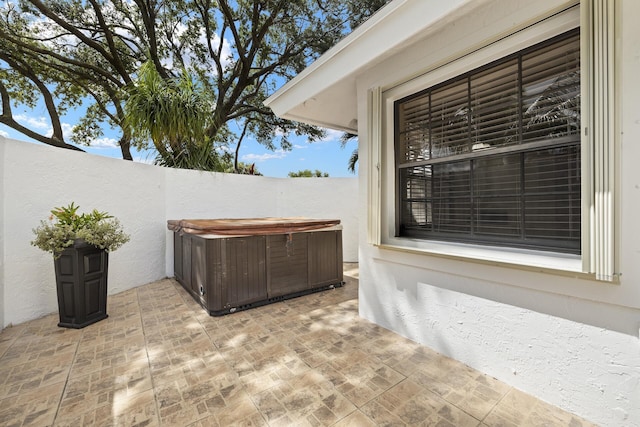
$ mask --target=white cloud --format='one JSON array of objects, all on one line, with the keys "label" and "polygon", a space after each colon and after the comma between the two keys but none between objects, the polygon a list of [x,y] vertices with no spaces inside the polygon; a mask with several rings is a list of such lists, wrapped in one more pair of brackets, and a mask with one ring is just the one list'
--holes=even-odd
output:
[{"label": "white cloud", "polygon": [[[234,62],[232,47],[232,44],[225,38],[222,42],[222,49],[220,55],[220,60],[223,70]],[[192,51],[188,49],[184,49],[182,57],[187,68],[194,62],[194,55]],[[187,29],[187,25],[180,23],[176,25],[174,32],[174,37],[179,38]],[[199,36],[198,43],[203,46],[207,46],[207,39],[205,29],[201,28]],[[220,43],[220,37],[217,33],[213,35],[212,45],[217,51],[217,47]],[[170,69],[172,68],[172,62],[167,58],[162,59],[162,65]],[[212,66],[211,71],[212,74],[217,75],[217,69]]]},{"label": "white cloud", "polygon": [[[51,136],[53,133],[53,128],[48,119],[44,116],[36,117],[28,116],[24,114],[14,116],[17,121],[35,130],[41,130],[40,133],[47,136]],[[90,146],[93,148],[104,149],[118,148],[119,147],[117,139],[107,137],[103,137],[92,141]],[[61,126],[64,138],[68,141],[72,134],[74,125],[66,122],[61,122]],[[5,131],[0,131],[0,135],[8,136]]]},{"label": "white cloud", "polygon": [[90,146],[94,148],[117,148],[119,147],[117,139],[105,137],[103,138],[99,138],[91,142]]},{"label": "white cloud", "polygon": [[274,153],[256,154],[247,154],[242,156],[242,161],[255,162],[263,162],[267,160],[276,159],[280,159],[286,157],[287,153],[283,150],[278,150]]},{"label": "white cloud", "polygon": [[[72,133],[74,125],[65,122],[61,122],[61,126],[64,139],[68,140]],[[45,135],[49,136],[53,135],[53,128],[51,124],[42,116],[41,119],[45,120],[46,127],[40,126],[40,128],[47,129],[41,133]],[[33,127],[37,127],[36,124],[33,124]]]},{"label": "white cloud", "polygon": [[8,138],[9,136],[9,135],[6,131],[2,130],[0,130],[0,136],[2,136]]},{"label": "white cloud", "polygon": [[[64,138],[67,139],[71,136],[73,129],[74,125],[68,123],[62,122],[61,125],[62,130]],[[53,129],[51,127],[49,133],[51,134],[53,133]]]},{"label": "white cloud", "polygon": [[[324,128],[324,130],[326,133],[325,137],[312,143],[318,144],[319,143],[337,142],[341,139],[339,138],[345,133],[342,131],[332,129]],[[275,130],[274,134],[277,138],[285,135],[284,129],[279,128]],[[308,148],[308,145],[306,146],[298,144],[299,145],[294,145],[294,148]]]},{"label": "white cloud", "polygon": [[52,129],[48,119],[43,116],[36,117],[28,116],[24,114],[20,114],[13,117],[18,122],[26,126],[38,129]]},{"label": "white cloud", "polygon": [[[29,116],[25,114],[19,114],[14,116],[15,120],[27,127],[43,135],[48,136],[53,135],[53,128],[48,118],[44,116]],[[74,125],[65,122],[61,122],[61,126],[64,137],[66,141],[72,133]]]},{"label": "white cloud", "polygon": [[298,149],[304,149],[308,148],[308,145],[303,145],[295,144],[294,143],[293,148]]},{"label": "white cloud", "polygon": [[[31,16],[35,19],[30,22],[30,28],[32,32],[39,35],[45,45],[51,49],[60,50],[64,50],[71,46],[76,46],[81,43],[78,37],[70,34],[48,17],[38,16]],[[108,19],[117,22],[122,22],[123,25],[112,28],[133,50],[134,47],[125,40],[130,40],[135,38],[134,33],[126,28],[126,18],[124,14],[117,11],[113,2],[103,2],[100,7],[104,16],[113,17]],[[97,18],[95,12],[90,8],[85,8],[83,15],[80,19],[85,22],[92,22],[96,26]],[[136,11],[135,6],[128,0],[122,6],[128,8],[131,14]],[[95,35],[89,29],[79,30],[87,37],[91,38]]]},{"label": "white cloud", "polygon": [[[231,43],[227,39],[223,39],[222,48],[220,58],[223,69],[231,65],[235,60],[231,46]],[[204,45],[207,43],[204,28],[201,32],[200,42]],[[220,38],[218,34],[214,34],[213,46],[218,46],[220,42]],[[213,74],[217,74],[217,70],[212,69]]]},{"label": "white cloud", "polygon": [[339,141],[344,132],[342,131],[330,129],[325,129],[326,133],[326,136],[318,142],[335,142]]},{"label": "white cloud", "polygon": [[[60,49],[64,46],[71,46],[79,44],[79,39],[74,35],[70,35],[67,31],[63,31],[54,21],[46,17],[41,17],[41,19],[36,19],[30,23],[31,31],[45,41],[43,43],[48,47],[52,49]],[[86,36],[91,36],[91,34],[85,31]]]}]

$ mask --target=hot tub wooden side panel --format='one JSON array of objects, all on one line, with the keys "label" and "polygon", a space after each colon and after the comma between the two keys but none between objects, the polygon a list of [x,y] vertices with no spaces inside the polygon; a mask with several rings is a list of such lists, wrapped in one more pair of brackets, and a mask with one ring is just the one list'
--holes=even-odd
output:
[{"label": "hot tub wooden side panel", "polygon": [[310,287],[320,287],[343,282],[343,264],[342,241],[342,235],[341,231],[318,231],[320,232],[309,233],[309,248],[308,267]]},{"label": "hot tub wooden side panel", "polygon": [[174,274],[179,283],[187,290],[191,293],[191,236],[187,234],[182,235],[179,233],[174,233]]},{"label": "hot tub wooden side panel", "polygon": [[310,288],[308,272],[309,244],[308,243],[309,233],[293,233],[289,234],[280,234],[267,236],[267,286],[269,297],[277,297],[304,291]]},{"label": "hot tub wooden side panel", "polygon": [[268,299],[265,266],[265,236],[249,236],[247,237],[235,237],[220,239],[207,239],[208,246],[206,267],[209,271],[208,289],[210,293],[207,302],[207,309],[212,312],[218,312]]},{"label": "hot tub wooden side panel", "polygon": [[219,315],[289,298],[306,293],[343,284],[342,261],[342,230],[331,230],[269,235],[239,236],[213,236],[174,232],[174,269],[176,278],[187,291],[212,315]]}]

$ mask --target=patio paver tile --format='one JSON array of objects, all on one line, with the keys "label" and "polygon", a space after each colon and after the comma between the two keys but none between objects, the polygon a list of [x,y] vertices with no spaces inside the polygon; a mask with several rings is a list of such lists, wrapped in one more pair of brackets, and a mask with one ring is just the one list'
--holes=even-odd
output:
[{"label": "patio paver tile", "polygon": [[58,357],[53,357],[45,363],[41,363],[35,364],[27,362],[22,364],[5,367],[0,367],[0,400],[11,397],[17,398],[22,395],[45,386],[65,381],[68,375],[70,367],[68,361],[63,357],[73,357],[73,353]]},{"label": "patio paver tile", "polygon": [[406,378],[361,350],[354,350],[343,356],[339,356],[316,369],[332,382],[333,386],[350,400],[354,404],[359,407],[372,399],[388,390]]},{"label": "patio paver tile", "polygon": [[416,370],[408,377],[415,383],[434,393],[480,420],[484,419],[486,416],[505,395],[511,389],[507,385],[497,380],[467,366],[461,365],[454,360],[440,355]]},{"label": "patio paver tile", "polygon": [[314,371],[309,371],[252,396],[257,407],[265,416],[271,426],[285,425],[308,426],[332,425],[355,410],[354,405],[345,397],[322,375]]},{"label": "patio paver tile", "polygon": [[187,426],[191,427],[266,426],[429,426],[523,426],[592,426],[585,421],[520,392],[469,367],[358,317],[357,265],[345,264],[346,286],[220,317],[210,317],[175,280],[165,279],[108,297],[108,318],[80,330],[57,328],[57,314],[8,328],[0,333],[0,426]]},{"label": "patio paver tile", "polygon": [[356,410],[346,417],[341,420],[335,424],[335,427],[374,427],[377,425],[370,418],[363,414],[360,410]]},{"label": "patio paver tile", "polygon": [[439,426],[474,427],[479,425],[480,421],[436,395],[425,390],[415,383],[409,380],[405,380],[379,397],[361,408],[362,412],[381,425],[424,426]]},{"label": "patio paver tile", "polygon": [[139,426],[152,427],[159,426],[159,422],[155,400],[154,391],[151,389],[131,396],[115,393],[114,400],[111,404],[106,404],[83,411],[74,416],[69,414],[65,417],[60,415],[56,418],[55,427],[74,427],[81,426],[85,427],[130,426]]},{"label": "patio paver tile", "polygon": [[65,383],[60,381],[59,383],[41,387],[22,394],[17,398],[14,396],[0,400],[0,425],[5,426],[47,426],[53,423],[57,408],[63,392]]},{"label": "patio paver tile", "polygon": [[498,404],[495,409],[488,414],[484,421],[485,424],[491,426],[521,426],[523,425],[535,427],[551,426],[588,427],[594,427],[595,425],[558,408],[544,402],[518,390],[512,388]]},{"label": "patio paver tile", "polygon": [[9,347],[0,358],[0,365],[3,369],[9,367],[29,363],[33,365],[41,363],[46,364],[50,363],[54,360],[72,360],[82,334],[81,330],[70,330],[57,327],[58,320],[57,316],[47,316],[42,319],[35,320],[33,324],[29,323],[13,341]]},{"label": "patio paver tile", "polygon": [[12,346],[19,335],[21,335],[26,328],[25,324],[15,326],[10,326],[4,329],[0,335],[0,358],[2,358],[6,351]]},{"label": "patio paver tile", "polygon": [[86,345],[81,340],[73,360],[70,375],[72,377],[83,376],[90,373],[103,370],[105,368],[111,368],[123,365],[128,365],[140,359],[146,360],[147,352],[144,336],[141,333],[128,337],[108,342],[92,345],[93,340]]},{"label": "patio paver tile", "polygon": [[140,393],[153,389],[148,363],[145,359],[139,359],[130,363],[120,365],[116,367],[110,367],[85,375],[70,377],[65,387],[65,391],[61,401],[56,420],[75,419],[80,418],[86,413],[100,412],[98,408],[107,407],[107,413],[113,409],[127,404],[127,400]]}]

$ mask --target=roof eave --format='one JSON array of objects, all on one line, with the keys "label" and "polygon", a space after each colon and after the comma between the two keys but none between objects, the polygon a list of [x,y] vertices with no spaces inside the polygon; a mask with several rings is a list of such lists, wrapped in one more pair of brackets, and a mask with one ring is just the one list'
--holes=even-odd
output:
[{"label": "roof eave", "polygon": [[[357,116],[357,103],[349,99],[349,110],[345,113],[345,98],[356,96],[356,79],[358,75],[391,55],[402,47],[424,34],[425,30],[439,22],[454,11],[470,3],[480,3],[486,0],[452,0],[445,2],[438,0],[393,0],[364,23],[268,98],[264,102],[277,116],[312,124],[323,123],[322,126],[356,133],[358,130],[349,125]],[[327,104],[323,114],[317,110],[305,108],[305,103],[319,97],[324,94],[323,101],[334,105]]]}]

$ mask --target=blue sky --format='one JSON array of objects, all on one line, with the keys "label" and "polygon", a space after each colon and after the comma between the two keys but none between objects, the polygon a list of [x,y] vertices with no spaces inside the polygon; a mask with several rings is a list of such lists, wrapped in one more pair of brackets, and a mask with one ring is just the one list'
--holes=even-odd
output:
[{"label": "blue sky", "polygon": [[[355,177],[347,170],[348,160],[352,152],[357,146],[357,141],[350,141],[345,148],[341,148],[339,139],[342,134],[340,131],[328,130],[325,140],[312,143],[308,143],[305,137],[292,137],[293,150],[289,151],[277,150],[271,152],[247,135],[240,148],[240,161],[250,164],[255,163],[257,170],[265,176],[274,177],[287,177],[288,172],[309,169],[313,171],[317,169],[327,173],[332,177]],[[39,133],[47,135],[51,135],[51,124],[43,107],[38,107],[34,110],[14,109],[14,118],[20,123]],[[122,158],[121,153],[116,144],[117,134],[107,130],[104,137],[96,141],[92,147],[81,147],[86,151],[93,154],[117,158]],[[62,118],[63,128],[67,141],[72,127],[79,116],[78,112],[72,111]],[[35,142],[22,134],[0,123],[0,135],[19,140]],[[151,151],[143,152],[131,151],[135,161],[152,163],[155,154]],[[230,149],[235,150],[235,146],[231,145]]]},{"label": "blue sky", "polygon": [[[357,140],[350,141],[345,148],[341,147],[339,139],[343,132],[331,130],[327,130],[327,137],[322,141],[308,143],[306,137],[290,137],[293,149],[289,151],[278,150],[270,151],[247,135],[242,143],[240,150],[239,160],[248,164],[255,163],[257,170],[265,176],[274,177],[287,177],[289,172],[309,169],[313,171],[318,170],[328,173],[332,177],[351,177],[356,176],[348,171],[348,160],[357,145]],[[13,106],[13,116],[16,121],[38,133],[49,136],[52,128],[42,99],[35,108],[27,109]],[[117,158],[123,158],[117,144],[119,133],[103,126],[105,135],[90,146],[81,148],[89,153]],[[68,112],[61,120],[66,142],[70,142],[71,129],[84,112],[83,107]],[[0,135],[24,141],[35,142],[24,135],[0,123]],[[135,161],[152,163],[155,156],[155,151],[136,152],[132,148],[132,155]],[[232,58],[233,54],[231,44],[224,40],[224,57]],[[274,81],[280,86],[285,83],[273,75]],[[235,152],[235,145],[230,144],[229,149]],[[180,26],[176,31],[185,31]]]}]

